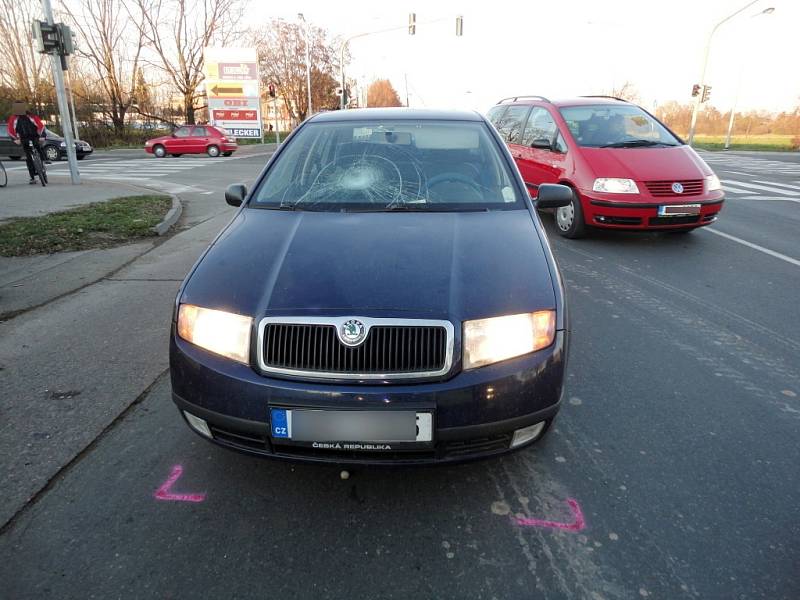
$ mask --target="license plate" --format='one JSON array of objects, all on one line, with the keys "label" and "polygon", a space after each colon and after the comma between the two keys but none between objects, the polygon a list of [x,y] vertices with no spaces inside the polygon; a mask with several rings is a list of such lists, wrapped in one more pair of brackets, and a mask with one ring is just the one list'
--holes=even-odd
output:
[{"label": "license plate", "polygon": [[[270,436],[277,442],[321,444],[329,443],[376,444],[431,444],[433,435],[433,421],[431,412],[394,411],[322,410],[270,408]],[[356,447],[342,449],[377,449]]]},{"label": "license plate", "polygon": [[685,204],[683,205],[662,205],[658,207],[658,216],[676,216],[695,215],[700,213],[701,204]]}]

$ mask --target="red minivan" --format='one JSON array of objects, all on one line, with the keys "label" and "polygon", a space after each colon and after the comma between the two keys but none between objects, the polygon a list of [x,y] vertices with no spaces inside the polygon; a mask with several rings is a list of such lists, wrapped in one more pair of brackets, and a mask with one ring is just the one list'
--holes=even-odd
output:
[{"label": "red minivan", "polygon": [[502,100],[488,111],[487,116],[507,143],[525,182],[534,195],[538,185],[544,183],[565,184],[573,189],[573,203],[555,211],[555,220],[559,234],[571,238],[582,237],[588,227],[686,232],[714,222],[722,207],[724,196],[719,179],[694,150],[655,117],[637,105],[619,99],[602,96],[590,96],[566,100],[552,101],[540,96],[519,96]]},{"label": "red minivan", "polygon": [[176,128],[171,135],[152,139],[145,142],[145,151],[154,155],[160,159],[168,155],[176,157],[186,154],[207,154],[211,157],[216,157],[220,155],[229,156],[238,149],[237,140],[221,127],[206,125],[187,125]]}]

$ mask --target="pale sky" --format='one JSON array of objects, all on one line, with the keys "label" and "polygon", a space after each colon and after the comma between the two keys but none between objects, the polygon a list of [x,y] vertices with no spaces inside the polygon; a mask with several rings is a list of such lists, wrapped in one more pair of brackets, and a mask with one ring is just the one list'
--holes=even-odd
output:
[{"label": "pale sky", "polygon": [[[587,94],[607,93],[627,80],[636,85],[646,109],[670,100],[689,102],[692,83],[699,82],[704,45],[713,25],[746,4],[749,0],[536,0],[518,3],[500,2],[394,0],[390,3],[356,0],[335,3],[328,0],[300,0],[287,9],[276,3],[251,3],[253,21],[265,21],[274,16],[296,21],[297,12],[303,12],[307,20],[341,37],[400,25],[400,31],[369,36],[350,42],[352,61],[347,75],[366,82],[383,76],[390,79],[404,101],[407,75],[410,106],[469,108],[485,111],[502,97],[521,94],[539,94],[553,98]],[[719,28],[712,42],[707,81],[712,87],[711,104],[724,112],[732,106],[742,73],[738,109],[791,110],[800,103],[800,30],[800,0],[761,0]],[[405,31],[409,12],[415,12],[418,24],[415,37]],[[464,16],[464,36],[455,37],[455,16]],[[773,14],[758,14],[768,7],[775,7]],[[424,21],[444,20],[426,25]]]}]

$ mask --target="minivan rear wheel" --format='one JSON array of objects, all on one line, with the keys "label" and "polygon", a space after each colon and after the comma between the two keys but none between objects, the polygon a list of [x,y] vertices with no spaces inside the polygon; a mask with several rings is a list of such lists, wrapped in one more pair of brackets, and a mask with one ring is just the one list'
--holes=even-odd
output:
[{"label": "minivan rear wheel", "polygon": [[574,189],[572,195],[572,200],[569,205],[555,209],[555,220],[559,235],[573,239],[583,237],[586,232],[586,227],[580,201]]}]

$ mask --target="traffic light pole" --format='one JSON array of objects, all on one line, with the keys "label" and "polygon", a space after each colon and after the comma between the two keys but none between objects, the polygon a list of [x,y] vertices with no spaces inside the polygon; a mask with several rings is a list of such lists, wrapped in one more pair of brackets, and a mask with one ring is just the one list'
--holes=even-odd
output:
[{"label": "traffic light pole", "polygon": [[[416,15],[412,13],[408,25],[406,25],[367,32],[357,34],[345,39],[340,48],[340,57],[341,85],[342,93],[340,101],[340,109],[346,109],[346,100],[349,100],[346,93],[346,84],[344,54],[349,42],[355,39],[371,35],[390,32],[407,29],[412,36],[416,33],[416,24],[431,24],[449,20],[449,18],[440,18],[422,22],[416,20]],[[460,37],[463,33],[463,18],[459,15],[456,19],[456,36]]]},{"label": "traffic light pole", "polygon": [[[81,183],[78,169],[75,145],[75,141],[73,135],[71,117],[66,95],[64,78],[64,74],[62,70],[61,58],[58,54],[51,53],[52,65],[57,101],[66,145],[66,149],[71,180],[71,183],[76,185]],[[54,22],[53,14],[50,0],[41,0],[48,25],[53,26]]]},{"label": "traffic light pole", "polygon": [[[715,25],[709,35],[705,48],[703,63],[699,85],[701,90],[705,90],[705,79],[711,43],[714,35],[717,30],[721,25],[747,9],[761,0],[753,0]],[[695,134],[696,124],[699,109],[701,102],[701,96],[695,97],[688,137],[688,142],[691,146]]]}]

